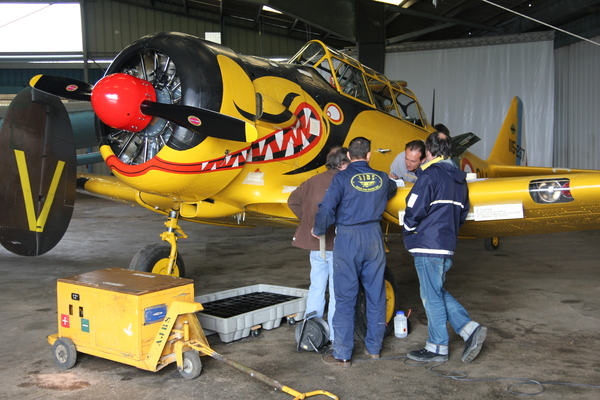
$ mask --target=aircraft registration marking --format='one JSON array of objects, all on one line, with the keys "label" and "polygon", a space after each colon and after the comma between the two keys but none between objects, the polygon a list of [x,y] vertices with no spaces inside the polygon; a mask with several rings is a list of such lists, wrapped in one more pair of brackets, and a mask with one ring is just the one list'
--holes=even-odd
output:
[{"label": "aircraft registration marking", "polygon": [[26,211],[27,218],[30,231],[37,232],[43,232],[56,192],[64,168],[65,162],[59,160],[56,167],[43,208],[39,216],[36,219],[35,209],[27,165],[24,152],[20,150],[15,149],[15,156],[19,173],[22,188]]},{"label": "aircraft registration marking", "polygon": [[520,219],[524,218],[523,208],[523,204],[503,204],[499,205],[478,206],[473,207],[473,213],[469,213],[467,220],[483,221],[513,219]]}]

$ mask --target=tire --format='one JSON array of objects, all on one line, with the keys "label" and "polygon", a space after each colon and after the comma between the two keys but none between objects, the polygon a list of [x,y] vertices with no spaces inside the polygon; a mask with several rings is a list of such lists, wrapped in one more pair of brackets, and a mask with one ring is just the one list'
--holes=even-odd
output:
[{"label": "tire", "polygon": [[[170,252],[170,245],[159,243],[161,244],[154,243],[146,246],[137,252],[130,264],[129,269],[166,275],[167,272]],[[171,276],[182,277],[185,275],[185,265],[179,253],[178,252],[176,263],[171,273]]]},{"label": "tire", "polygon": [[499,246],[499,238],[497,237],[492,237],[490,238],[485,238],[485,246],[486,250],[491,251],[497,250]]},{"label": "tire", "polygon": [[58,338],[55,342],[53,346],[53,357],[55,362],[60,369],[66,370],[71,368],[75,365],[77,357],[77,352],[74,344],[71,339],[67,338]]},{"label": "tire", "polygon": [[[384,273],[384,281],[386,289],[386,328],[384,336],[386,336],[393,332],[394,327],[393,320],[395,313],[399,308],[399,300],[397,284],[392,272],[386,266]],[[367,331],[366,297],[364,289],[361,286],[358,293],[355,317],[354,338],[357,340],[364,341]]]},{"label": "tire", "polygon": [[183,369],[179,371],[181,376],[185,379],[190,380],[195,378],[200,375],[202,369],[202,365],[200,357],[196,351],[188,351],[183,353]]}]

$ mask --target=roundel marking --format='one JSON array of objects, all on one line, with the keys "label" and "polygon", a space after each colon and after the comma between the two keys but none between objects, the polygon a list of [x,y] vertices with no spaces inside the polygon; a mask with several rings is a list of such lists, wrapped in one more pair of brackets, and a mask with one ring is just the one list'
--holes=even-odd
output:
[{"label": "roundel marking", "polygon": [[338,105],[333,103],[330,103],[325,106],[325,111],[328,118],[331,122],[337,125],[341,124],[343,122],[344,118],[343,113],[339,106]]},{"label": "roundel marking", "polygon": [[200,126],[202,123],[201,119],[193,115],[188,117],[188,122],[193,125],[196,126]]},{"label": "roundel marking", "polygon": [[378,174],[372,173],[363,173],[352,176],[351,183],[354,188],[362,192],[373,192],[378,190],[382,187],[383,183],[382,178]]},{"label": "roundel marking", "polygon": [[66,86],[66,90],[72,92],[77,90],[78,88],[78,86],[73,84]]},{"label": "roundel marking", "polygon": [[473,169],[473,167],[470,162],[467,158],[463,158],[461,162],[461,169],[465,172],[469,173],[471,172],[475,172]]}]

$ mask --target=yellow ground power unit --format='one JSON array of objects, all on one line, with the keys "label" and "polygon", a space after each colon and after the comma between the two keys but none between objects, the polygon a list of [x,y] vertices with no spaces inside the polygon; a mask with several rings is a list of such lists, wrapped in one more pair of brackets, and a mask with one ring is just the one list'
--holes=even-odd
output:
[{"label": "yellow ground power unit", "polygon": [[75,364],[77,351],[152,371],[156,371],[177,360],[178,354],[182,361],[180,372],[185,378],[192,379],[201,373],[201,363],[197,351],[188,345],[190,338],[207,345],[206,338],[194,313],[202,309],[201,304],[194,302],[193,280],[118,268],[110,268],[59,279],[57,283],[58,315],[58,334],[48,336],[48,342],[53,345],[54,359],[58,366],[64,369],[70,368]]}]

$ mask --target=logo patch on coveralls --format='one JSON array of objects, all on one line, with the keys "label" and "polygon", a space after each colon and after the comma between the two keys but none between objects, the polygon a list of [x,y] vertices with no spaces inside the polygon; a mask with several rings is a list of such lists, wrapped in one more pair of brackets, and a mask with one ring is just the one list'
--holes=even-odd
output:
[{"label": "logo patch on coveralls", "polygon": [[383,183],[382,179],[379,175],[372,173],[364,173],[352,176],[351,183],[354,188],[362,192],[372,192],[377,190],[381,188]]}]

